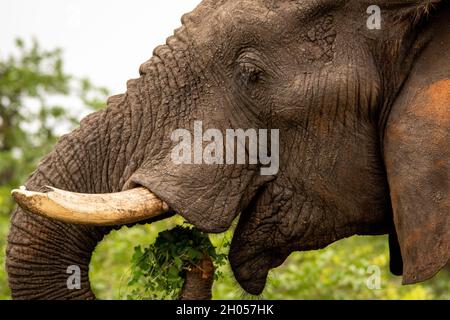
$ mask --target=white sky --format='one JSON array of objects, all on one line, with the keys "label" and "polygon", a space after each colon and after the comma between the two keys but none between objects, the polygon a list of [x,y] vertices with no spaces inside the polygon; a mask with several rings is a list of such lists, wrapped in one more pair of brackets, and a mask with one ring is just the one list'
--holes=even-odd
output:
[{"label": "white sky", "polygon": [[178,28],[181,24],[180,19],[183,14],[193,10],[200,0],[130,0],[126,1],[108,0],[0,0],[0,55],[5,56],[13,50],[15,37],[21,37],[25,40],[30,40],[32,36],[36,37],[43,48],[50,49],[60,46],[64,51],[65,70],[69,73],[79,77],[87,76],[96,85],[105,86],[110,89],[112,94],[117,94],[126,91],[126,80],[138,77],[139,65],[151,57],[153,49],[158,45],[165,43],[165,39],[172,34],[174,29]]}]

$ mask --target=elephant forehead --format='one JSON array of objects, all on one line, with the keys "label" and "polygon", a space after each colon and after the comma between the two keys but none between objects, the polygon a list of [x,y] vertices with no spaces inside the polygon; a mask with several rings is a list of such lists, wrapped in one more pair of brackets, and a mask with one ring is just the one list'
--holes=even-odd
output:
[{"label": "elephant forehead", "polygon": [[183,16],[182,21],[184,25],[188,26],[194,32],[190,33],[196,38],[198,44],[209,41],[218,37],[222,34],[228,35],[236,33],[245,28],[264,28],[271,31],[267,33],[279,34],[283,33],[299,26],[302,20],[311,20],[311,17],[318,13],[324,13],[331,8],[344,1],[318,0],[286,0],[282,1],[266,0],[242,0],[238,1],[216,0],[205,0],[193,11]]},{"label": "elephant forehead", "polygon": [[270,24],[279,11],[266,6],[263,0],[242,0],[238,1],[204,1],[192,12],[183,17],[183,23],[188,26],[191,30],[195,30],[194,36],[198,39],[216,38],[221,32],[227,33],[239,30],[255,22],[260,26],[263,24]]}]

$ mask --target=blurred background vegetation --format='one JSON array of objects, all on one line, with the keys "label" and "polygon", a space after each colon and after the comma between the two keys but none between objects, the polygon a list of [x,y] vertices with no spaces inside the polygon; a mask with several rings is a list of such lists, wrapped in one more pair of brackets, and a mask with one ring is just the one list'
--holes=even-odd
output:
[{"label": "blurred background vegetation", "polygon": [[[11,299],[4,266],[6,243],[10,214],[14,207],[9,191],[19,186],[33,170],[40,159],[49,152],[59,136],[75,127],[83,116],[104,106],[109,91],[104,88],[95,86],[87,79],[78,79],[66,73],[63,68],[62,53],[60,49],[48,50],[42,49],[34,39],[29,44],[19,39],[15,42],[17,51],[0,61],[0,299]],[[383,236],[373,237],[354,237],[337,242],[322,250],[292,254],[284,264],[271,272],[265,291],[260,298],[269,299],[450,299],[450,272],[446,269],[429,281],[417,285],[401,286],[401,278],[390,275],[389,268],[387,238]],[[90,276],[94,292],[102,299],[125,299],[131,289],[126,286],[130,276],[131,256],[136,245],[146,246],[156,238],[157,233],[172,227],[181,222],[181,218],[175,217],[151,225],[123,228],[110,234],[99,244],[92,258]],[[245,294],[235,281],[228,264],[222,268],[224,276],[214,283],[213,299],[255,298]],[[366,283],[371,274],[368,268],[373,265],[379,266],[381,273],[380,289],[369,289]],[[223,234],[210,236],[214,244],[223,252],[222,244],[230,240],[232,235],[230,231]]]}]

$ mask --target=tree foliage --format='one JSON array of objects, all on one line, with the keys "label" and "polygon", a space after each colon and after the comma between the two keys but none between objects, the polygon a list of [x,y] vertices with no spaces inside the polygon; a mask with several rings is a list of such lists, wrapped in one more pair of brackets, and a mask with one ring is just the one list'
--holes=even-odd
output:
[{"label": "tree foliage", "polygon": [[0,61],[0,214],[7,214],[13,209],[13,203],[9,195],[11,189],[17,187],[35,167],[39,159],[49,152],[60,134],[73,128],[80,121],[80,116],[102,107],[108,93],[106,89],[92,85],[88,79],[79,79],[67,73],[64,69],[61,49],[48,50],[42,49],[35,39],[28,44],[18,38],[15,43],[17,51]]}]

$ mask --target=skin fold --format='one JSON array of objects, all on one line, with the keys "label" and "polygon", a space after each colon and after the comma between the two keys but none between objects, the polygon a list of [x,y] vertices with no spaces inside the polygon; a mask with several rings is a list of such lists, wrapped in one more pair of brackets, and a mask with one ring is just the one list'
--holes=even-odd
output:
[{"label": "skin fold", "polygon": [[[109,98],[107,108],[86,117],[75,131],[62,137],[53,151],[41,163],[25,184],[28,190],[45,191],[45,185],[80,193],[111,193],[144,186],[169,205],[172,211],[156,219],[161,219],[177,213],[202,230],[215,233],[227,230],[240,213],[230,250],[229,258],[236,279],[247,292],[254,294],[262,293],[269,270],[281,264],[293,251],[318,249],[340,239],[354,235],[390,234],[391,268],[395,274],[404,274],[404,283],[423,281],[435,274],[449,260],[450,164],[450,100],[448,94],[450,74],[450,13],[448,4],[441,1],[406,1],[301,0],[204,0],[194,11],[183,16],[182,25],[163,45],[156,48],[153,57],[140,67],[140,78],[128,81],[127,93]],[[88,280],[88,265],[95,246],[112,228],[66,224],[30,214],[19,208],[12,215],[7,251],[7,269],[13,298],[94,299]],[[280,170],[275,176],[261,176],[259,164],[228,165],[176,164],[171,160],[171,133],[178,128],[192,129],[195,120],[202,120],[204,128],[227,129],[280,129]],[[381,30],[369,30],[366,26],[368,5],[378,4],[383,12]],[[81,290],[67,290],[67,268],[70,264],[81,266],[82,281]]]}]

